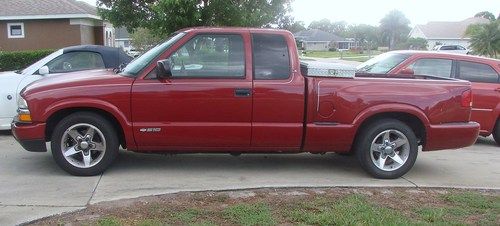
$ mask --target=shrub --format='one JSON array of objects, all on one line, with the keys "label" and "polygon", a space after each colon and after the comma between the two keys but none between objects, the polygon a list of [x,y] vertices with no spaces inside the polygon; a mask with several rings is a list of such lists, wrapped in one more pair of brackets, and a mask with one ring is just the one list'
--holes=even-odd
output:
[{"label": "shrub", "polygon": [[55,51],[53,50],[36,50],[32,51],[25,51],[3,52],[0,51],[0,71],[6,71],[17,70],[22,69],[34,63],[44,57]]}]

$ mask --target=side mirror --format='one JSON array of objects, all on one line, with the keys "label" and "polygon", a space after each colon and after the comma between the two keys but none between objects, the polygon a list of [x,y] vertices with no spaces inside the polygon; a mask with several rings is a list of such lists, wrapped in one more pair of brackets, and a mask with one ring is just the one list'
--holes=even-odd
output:
[{"label": "side mirror", "polygon": [[49,70],[48,66],[43,66],[38,70],[38,74],[42,75],[46,75],[49,74]]},{"label": "side mirror", "polygon": [[156,66],[157,74],[157,78],[161,79],[165,79],[172,76],[171,65],[170,60],[161,60],[157,62],[157,68]]},{"label": "side mirror", "polygon": [[400,74],[409,75],[413,75],[415,74],[413,69],[409,68],[406,68],[402,70],[398,73]]}]

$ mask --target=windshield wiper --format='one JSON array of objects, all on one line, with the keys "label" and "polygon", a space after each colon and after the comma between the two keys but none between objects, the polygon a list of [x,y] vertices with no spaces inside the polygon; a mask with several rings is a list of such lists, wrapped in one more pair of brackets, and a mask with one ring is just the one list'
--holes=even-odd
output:
[{"label": "windshield wiper", "polygon": [[126,67],[127,63],[123,63],[119,65],[118,68],[114,68],[113,71],[117,74],[123,71],[124,68]]}]

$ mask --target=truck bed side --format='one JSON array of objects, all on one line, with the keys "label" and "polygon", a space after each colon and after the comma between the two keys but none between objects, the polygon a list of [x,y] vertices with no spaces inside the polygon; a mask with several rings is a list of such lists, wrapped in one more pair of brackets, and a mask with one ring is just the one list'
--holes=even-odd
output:
[{"label": "truck bed side", "polygon": [[[462,122],[469,122],[470,108],[462,107],[461,101],[463,93],[471,88],[469,83],[465,81],[448,81],[413,79],[387,78],[335,78],[307,77],[307,94],[308,102],[304,150],[314,152],[350,150],[359,127],[368,120],[381,114],[393,114],[392,117],[405,116],[412,117],[419,120],[426,129],[436,124],[442,124]],[[422,134],[422,142],[425,142],[425,134]]]}]

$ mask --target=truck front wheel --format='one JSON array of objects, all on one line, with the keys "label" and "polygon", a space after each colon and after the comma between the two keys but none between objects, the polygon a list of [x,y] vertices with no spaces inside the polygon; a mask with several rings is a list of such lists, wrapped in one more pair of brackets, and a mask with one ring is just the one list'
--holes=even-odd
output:
[{"label": "truck front wheel", "polygon": [[364,129],[359,135],[355,147],[356,154],[362,168],[374,177],[384,179],[392,179],[399,178],[410,170],[416,161],[418,150],[417,138],[411,128],[402,122],[397,120],[389,119],[383,119],[372,123],[362,129]]},{"label": "truck front wheel", "polygon": [[500,145],[500,119],[497,119],[496,125],[494,129],[493,134],[494,139],[499,147]]},{"label": "truck front wheel", "polygon": [[61,120],[56,126],[52,135],[51,144],[52,155],[58,165],[64,170],[73,175],[82,176],[90,176],[99,174],[105,171],[117,156],[119,148],[119,144],[117,134],[111,123],[103,117],[97,114],[90,112],[78,112],[70,115]]}]

